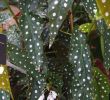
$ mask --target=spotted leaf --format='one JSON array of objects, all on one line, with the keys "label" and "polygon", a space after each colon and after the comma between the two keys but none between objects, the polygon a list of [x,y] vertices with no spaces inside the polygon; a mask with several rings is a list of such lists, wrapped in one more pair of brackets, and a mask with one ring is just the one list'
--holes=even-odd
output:
[{"label": "spotted leaf", "polygon": [[39,16],[31,14],[26,13],[26,15],[22,15],[20,22],[20,28],[23,34],[25,44],[26,50],[27,50],[29,55],[33,60],[34,65],[37,67],[43,67],[43,44],[40,36],[43,30],[43,23],[42,25],[41,20]]},{"label": "spotted leaf", "polygon": [[103,53],[102,51],[104,60],[104,65],[107,70],[110,68],[110,38],[109,40],[110,36],[110,29],[108,29],[106,23],[105,24],[104,20],[100,20],[98,21],[97,22],[97,26],[102,36],[101,37],[103,41],[101,41],[102,43],[101,42],[102,49]]},{"label": "spotted leaf", "polygon": [[95,94],[94,92],[95,96],[95,100],[109,100],[110,86],[110,84],[107,77],[97,68],[95,67],[93,71],[94,71],[94,84],[93,82],[94,86],[94,88]]},{"label": "spotted leaf", "polygon": [[63,82],[62,79],[62,75],[58,74],[60,73],[53,72],[49,71],[51,72],[48,71],[48,76],[47,74],[48,82],[49,80],[52,84],[52,86],[56,88],[58,93],[61,93],[62,91]]},{"label": "spotted leaf", "polygon": [[[19,0],[19,3],[18,1],[21,10],[22,12],[22,16],[21,16],[19,24],[21,32],[22,32],[25,44],[26,50],[27,50],[29,55],[33,60],[33,64],[37,67],[43,67],[43,44],[40,36],[43,31],[43,26],[44,22],[42,18],[38,15],[34,13],[36,12],[31,11],[32,6],[30,5],[34,3],[37,4],[36,6],[38,6],[38,4],[42,1],[37,0],[39,1],[34,0],[27,1],[23,0]],[[31,1],[31,3],[29,2]]]},{"label": "spotted leaf", "polygon": [[43,75],[39,75],[36,77],[38,77],[36,81],[36,78],[34,78],[30,76],[29,77],[29,87],[28,85],[29,88],[27,92],[28,94],[27,93],[27,98],[30,100],[38,100],[38,99],[42,93],[42,92],[44,88],[45,82],[44,81],[44,77],[41,76]]},{"label": "spotted leaf", "polygon": [[49,5],[48,10],[48,14],[50,25],[49,24],[50,30],[50,36],[49,34],[50,38],[50,42],[49,40],[50,46],[50,48],[53,43],[56,36],[58,32],[58,30],[60,27],[62,23],[66,17],[66,16],[68,13],[68,12],[72,5],[73,1],[74,0],[48,0]]},{"label": "spotted leaf", "polygon": [[73,79],[72,78],[74,75],[72,65],[70,63],[66,63],[63,68],[64,68],[63,71],[63,83],[62,92],[64,93],[62,93],[65,97],[66,98],[70,100],[72,100],[73,99],[72,94],[73,96],[72,88],[73,84],[72,81]]},{"label": "spotted leaf", "polygon": [[8,44],[7,47],[8,51],[8,55],[11,62],[17,66],[21,67],[21,68],[26,70],[28,74],[29,73],[31,76],[32,74],[35,78],[37,74],[37,70],[36,70],[34,65],[33,65],[32,61],[27,54],[27,52],[22,51],[22,50],[15,46],[10,44]]},{"label": "spotted leaf", "polygon": [[88,33],[91,31],[95,30],[95,26],[94,23],[88,23],[80,25],[79,29],[81,32]]},{"label": "spotted leaf", "polygon": [[[21,11],[25,13],[25,11],[30,13],[31,12],[32,12],[37,15],[39,15],[39,16],[44,18],[46,15],[47,1],[48,0],[27,0],[29,1],[21,0],[17,0],[17,2]],[[27,9],[28,9],[28,10],[27,11]]]},{"label": "spotted leaf", "polygon": [[72,82],[72,90],[73,98],[76,100],[80,99],[83,100],[92,100],[93,96],[92,98],[92,76],[91,67],[92,69],[90,55],[90,50],[86,41],[86,37],[84,33],[82,33],[76,28],[73,33],[71,37],[71,41],[69,56],[69,60],[72,65],[73,74],[74,74]]},{"label": "spotted leaf", "polygon": [[[24,52],[15,46],[10,44],[8,44],[7,49],[8,47],[8,52],[9,58],[13,64],[14,64],[22,68],[23,69],[25,69],[29,77],[28,76],[29,80],[29,81],[30,86],[31,84],[29,93],[30,95],[27,97],[31,98],[31,94],[33,94],[34,93],[34,98],[36,94],[37,96],[38,95],[37,99],[40,95],[41,93],[41,88],[44,83],[44,75],[41,73],[37,71],[39,70],[34,68],[36,67],[32,64],[32,60],[27,56],[27,52]],[[33,88],[34,88],[39,92],[35,93],[34,91]],[[33,100],[35,99],[30,99]]]},{"label": "spotted leaf", "polygon": [[1,90],[0,91],[0,100],[10,100],[10,96],[9,93],[5,92],[7,91]]},{"label": "spotted leaf", "polygon": [[95,17],[94,15],[96,14],[98,9],[97,8],[96,1],[94,0],[82,0],[82,4],[83,4],[86,10],[90,16]]}]

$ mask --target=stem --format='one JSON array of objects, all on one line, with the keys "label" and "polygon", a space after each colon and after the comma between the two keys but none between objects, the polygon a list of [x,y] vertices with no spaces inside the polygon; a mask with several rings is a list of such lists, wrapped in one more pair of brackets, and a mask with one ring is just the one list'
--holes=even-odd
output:
[{"label": "stem", "polygon": [[73,35],[69,33],[62,30],[59,31],[61,32],[69,35]]},{"label": "stem", "polygon": [[70,30],[72,34],[73,31],[73,22],[74,18],[73,20],[73,14],[71,10],[69,10],[68,14],[69,12],[69,18]]}]

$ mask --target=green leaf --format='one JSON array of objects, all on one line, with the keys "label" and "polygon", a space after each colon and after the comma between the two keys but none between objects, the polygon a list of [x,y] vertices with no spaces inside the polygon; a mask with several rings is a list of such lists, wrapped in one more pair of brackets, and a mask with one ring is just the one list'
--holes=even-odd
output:
[{"label": "green leaf", "polygon": [[0,100],[12,100],[10,98],[10,94],[6,92],[5,91],[0,89]]},{"label": "green leaf", "polygon": [[50,31],[50,35],[48,36],[50,36],[49,47],[51,47],[54,41],[56,36],[58,33],[58,31],[63,22],[66,17],[67,13],[68,15],[69,8],[70,10],[72,6],[73,0],[48,0],[49,7],[48,8],[48,14],[49,20],[50,24],[49,22]]},{"label": "green leaf", "polygon": [[11,62],[17,66],[22,68],[22,69],[26,70],[27,73],[35,77],[36,77],[37,73],[38,73],[37,70],[36,68],[35,70],[35,67],[32,62],[32,61],[27,54],[28,53],[24,51],[13,45],[8,43],[7,47],[8,51],[8,55]]},{"label": "green leaf", "polygon": [[72,89],[73,98],[76,100],[93,100],[92,97],[93,99],[92,94],[92,75],[91,68],[92,68],[90,55],[90,51],[89,47],[87,43],[85,34],[80,32],[77,28],[75,28],[73,33],[71,37],[71,41],[69,56],[69,60],[72,65],[72,69],[74,76],[72,78],[72,85],[71,89]]},{"label": "green leaf", "polygon": [[73,100],[73,96],[72,98],[73,93],[72,90],[73,90],[72,85],[73,87],[73,82],[72,82],[74,74],[73,72],[73,68],[71,64],[70,63],[66,63],[64,66],[63,73],[63,84],[62,91],[63,93],[62,94],[66,97],[64,98],[68,98],[68,100]]},{"label": "green leaf", "polygon": [[43,44],[40,36],[43,30],[43,27],[42,20],[39,16],[32,14],[28,14],[26,11],[26,15],[22,15],[21,19],[20,20],[20,28],[22,32],[24,39],[26,50],[27,50],[29,55],[32,60],[33,58],[33,62],[36,67],[43,67]]},{"label": "green leaf", "polygon": [[91,17],[91,18],[96,16],[94,15],[97,14],[98,9],[96,3],[96,1],[94,0],[81,0],[83,5],[84,5],[85,8],[87,12]]},{"label": "green leaf", "polygon": [[94,92],[95,96],[95,100],[109,100],[110,86],[110,84],[108,80],[107,76],[106,76],[97,68],[95,66],[93,70],[94,74],[94,84],[93,82],[94,86],[94,88],[95,94]]},{"label": "green leaf", "polygon": [[88,33],[94,30],[95,30],[95,26],[94,23],[87,23],[80,25],[79,28],[80,31],[86,33]]},{"label": "green leaf", "polygon": [[[35,6],[39,6],[37,5],[42,1],[37,0],[39,1],[34,0],[27,1],[19,0],[19,3],[18,1],[21,11],[22,9],[22,15],[19,22],[20,29],[23,35],[24,40],[25,44],[25,47],[28,52],[28,54],[30,57],[31,58],[34,60],[32,61],[35,66],[38,67],[44,67],[43,60],[43,43],[41,37],[41,32],[42,34],[44,27],[43,29],[44,24],[44,20],[38,15],[31,11],[31,7],[33,3],[38,4]],[[31,1],[31,3],[29,2]]]},{"label": "green leaf", "polygon": [[98,21],[97,22],[97,27],[102,36],[103,40],[102,42],[101,40],[102,44],[101,42],[102,47],[102,51],[104,60],[104,65],[107,70],[109,70],[110,66],[110,28],[109,30],[104,20],[100,20]]},{"label": "green leaf", "polygon": [[[8,51],[8,55],[11,62],[17,66],[21,67],[21,68],[26,70],[27,71],[28,79],[29,77],[29,82],[30,86],[29,87],[30,89],[29,94],[33,94],[33,92],[35,96],[33,97],[37,96],[37,98],[40,96],[41,92],[42,88],[41,90],[43,83],[44,85],[44,76],[40,71],[39,73],[37,68],[36,70],[35,67],[32,62],[32,61],[29,57],[28,55],[27,57],[27,52],[25,51],[23,51],[17,47],[13,45],[9,44],[7,45]],[[34,91],[36,89],[38,91],[36,94]],[[31,98],[31,95],[28,97]],[[29,100],[33,100],[35,99],[31,99]],[[33,88],[36,88],[34,90],[33,89]]]},{"label": "green leaf", "polygon": [[58,74],[60,73],[53,72],[49,71],[51,72],[48,71],[47,80],[48,78],[49,82],[51,82],[53,87],[55,87],[56,88],[58,93],[61,93],[62,91],[63,82],[62,79],[62,75]]},{"label": "green leaf", "polygon": [[41,76],[43,75],[38,75],[38,79],[37,80],[34,78],[29,76],[29,87],[28,85],[29,88],[27,92],[28,93],[27,98],[30,100],[38,100],[38,99],[42,93],[42,92],[44,88],[45,83],[44,82],[44,77]]}]

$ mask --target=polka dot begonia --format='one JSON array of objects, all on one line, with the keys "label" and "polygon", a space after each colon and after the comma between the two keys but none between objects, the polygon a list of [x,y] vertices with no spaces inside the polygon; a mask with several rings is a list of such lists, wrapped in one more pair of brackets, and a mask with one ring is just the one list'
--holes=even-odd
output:
[{"label": "polka dot begonia", "polygon": [[94,18],[97,12],[98,8],[97,7],[96,0],[82,0],[82,3],[85,8],[85,9],[89,15],[90,17],[91,15],[93,19]]},{"label": "polka dot begonia", "polygon": [[95,67],[93,71],[94,73],[94,92],[96,100],[102,99],[100,100],[109,100],[109,96],[110,88],[109,80],[107,78],[99,69]]},{"label": "polka dot begonia", "polygon": [[68,12],[72,5],[73,1],[74,0],[48,0],[49,5],[48,10],[49,23],[50,25],[49,24],[50,30],[50,32],[49,37],[50,35],[49,43],[49,47],[51,47],[54,41],[56,36],[58,33],[58,31],[62,23],[66,17],[66,16],[68,13]]},{"label": "polka dot begonia", "polygon": [[109,37],[110,39],[110,29],[108,29],[108,27],[105,22],[104,20],[100,20],[98,21],[97,22],[97,27],[99,30],[102,36],[101,39],[102,52],[104,60],[104,65],[107,70],[109,70],[110,66],[110,42],[109,44],[110,40]]},{"label": "polka dot begonia", "polygon": [[90,57],[90,53],[88,45],[86,41],[86,37],[84,33],[82,33],[79,31],[78,30],[76,27],[71,37],[71,42],[70,40],[71,46],[70,44],[69,60],[72,65],[74,77],[73,75],[72,79],[72,95],[75,100],[92,100],[92,74],[91,70],[92,66]]}]

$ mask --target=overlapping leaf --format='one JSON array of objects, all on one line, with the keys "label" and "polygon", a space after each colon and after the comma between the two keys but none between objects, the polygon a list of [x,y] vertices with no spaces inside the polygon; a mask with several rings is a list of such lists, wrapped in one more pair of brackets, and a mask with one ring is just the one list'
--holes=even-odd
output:
[{"label": "overlapping leaf", "polygon": [[104,64],[105,68],[108,69],[110,68],[110,29],[108,29],[106,23],[105,24],[104,20],[100,20],[98,21],[97,22],[97,26],[102,36],[102,40],[103,39],[101,46],[102,44],[102,52],[103,50],[102,54],[103,52]]},{"label": "overlapping leaf", "polygon": [[45,83],[44,85],[44,78],[39,75],[38,79],[39,77],[39,80],[36,80],[36,78],[33,78],[29,76],[30,77],[29,80],[29,84],[27,94],[28,92],[27,98],[30,100],[38,100],[38,99],[42,93]]},{"label": "overlapping leaf", "polygon": [[74,75],[73,70],[73,68],[71,64],[67,63],[64,65],[63,74],[63,82],[62,93],[65,97],[66,98],[69,100],[73,100],[72,93],[73,95],[72,90],[72,84],[73,86],[72,80],[74,79],[72,79]]},{"label": "overlapping leaf", "polygon": [[83,5],[84,5],[84,6],[86,10],[90,16],[95,17],[94,15],[97,13],[98,9],[97,8],[96,1],[94,0],[81,0]]},{"label": "overlapping leaf", "polygon": [[86,41],[86,37],[84,33],[82,35],[81,31],[80,33],[77,28],[76,28],[73,33],[71,38],[71,42],[69,43],[71,43],[69,56],[70,63],[72,64],[73,75],[74,73],[72,84],[72,90],[73,98],[76,100],[80,99],[83,100],[92,100],[92,85],[91,87],[92,81],[92,75],[91,68],[92,68],[90,56],[90,51],[88,45]]},{"label": "overlapping leaf", "polygon": [[[23,0],[19,2],[20,6],[20,7],[22,10],[22,15],[20,19],[20,28],[22,32],[24,39],[26,50],[27,50],[29,55],[33,60],[34,65],[37,67],[43,67],[43,44],[40,36],[43,31],[43,22],[42,18],[41,18],[37,15],[31,12],[30,13],[30,9],[28,10],[26,9],[30,8],[30,1],[31,1],[33,0],[27,1],[23,1]],[[36,2],[35,0],[33,2],[35,1]]]},{"label": "overlapping leaf", "polygon": [[49,46],[50,44],[50,48],[53,43],[56,36],[61,25],[65,18],[68,13],[68,12],[72,5],[73,1],[74,0],[48,0],[49,7],[48,8],[48,14],[50,25],[49,24],[50,31],[50,35],[49,35],[50,37],[49,44],[50,42]]},{"label": "overlapping leaf", "polygon": [[107,77],[97,68],[96,67],[93,69],[94,75],[94,84],[93,82],[94,86],[94,88],[95,94],[94,92],[95,95],[94,99],[97,100],[109,100],[110,86],[110,84]]},{"label": "overlapping leaf", "polygon": [[33,16],[32,14],[30,15],[29,13],[29,16],[27,12],[26,14],[28,15],[22,15],[20,23],[22,34],[23,32],[25,44],[26,48],[28,51],[29,56],[33,59],[33,61],[37,68],[38,67],[43,67],[42,62],[43,64],[43,57],[42,59],[43,55],[43,45],[42,41],[40,37],[40,33],[41,34],[43,30],[43,26],[40,21],[40,17],[38,16]]},{"label": "overlapping leaf", "polygon": [[81,32],[88,33],[91,31],[95,30],[95,26],[94,23],[86,23],[81,25],[80,25],[79,29]]},{"label": "overlapping leaf", "polygon": [[[32,88],[35,88],[36,87],[38,92],[34,94],[38,95],[37,99],[40,95],[41,93],[41,87],[43,83],[44,85],[44,75],[41,74],[43,73],[39,73],[38,70],[36,70],[34,65],[33,64],[31,59],[27,56],[27,52],[24,52],[18,48],[12,45],[8,44],[7,49],[8,47],[8,52],[9,58],[13,64],[17,65],[17,66],[21,67],[21,68],[26,70],[29,77],[30,77],[29,80],[32,80],[33,80],[33,78],[33,76],[35,80],[34,81],[35,82],[36,80],[36,84],[34,86],[33,83],[34,84],[33,81],[32,82],[32,83],[30,82],[29,85],[30,83]],[[30,91],[32,91],[31,89]]]},{"label": "overlapping leaf", "polygon": [[19,0],[17,1],[19,6],[19,7],[22,12],[26,12],[25,11],[30,13],[31,12],[32,12],[37,15],[39,15],[39,16],[44,18],[44,16],[46,16],[47,0],[27,0],[29,1],[23,0]]},{"label": "overlapping leaf", "polygon": [[37,74],[37,70],[36,70],[34,65],[33,65],[32,61],[27,54],[27,52],[22,51],[22,50],[15,46],[10,44],[8,44],[7,47],[8,51],[8,55],[11,62],[17,66],[21,67],[21,68],[26,70],[27,74],[28,72],[29,74],[34,76],[35,78]]},{"label": "overlapping leaf", "polygon": [[56,88],[58,93],[61,93],[62,91],[63,82],[62,79],[62,75],[58,74],[60,73],[52,72],[48,72],[47,79],[48,77],[49,82],[51,82],[53,87],[55,87]]}]

